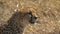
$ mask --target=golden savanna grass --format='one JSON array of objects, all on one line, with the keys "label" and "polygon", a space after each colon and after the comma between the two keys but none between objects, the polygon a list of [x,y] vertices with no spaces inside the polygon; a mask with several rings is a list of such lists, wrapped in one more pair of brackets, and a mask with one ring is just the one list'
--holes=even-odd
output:
[{"label": "golden savanna grass", "polygon": [[[60,34],[60,0],[9,0],[7,1],[7,0],[1,0],[2,2],[4,2],[3,7],[5,7],[5,10],[4,11],[5,11],[5,13],[2,13],[4,16],[3,16],[3,19],[4,17],[8,18],[8,19],[6,19],[2,21],[8,21],[9,18],[11,17],[12,13],[16,12],[14,11],[17,8],[20,11],[20,10],[25,13],[26,11],[30,11],[30,10],[33,11],[32,13],[35,13],[37,16],[39,16],[38,20],[36,21],[36,24],[32,25],[31,24],[28,24],[28,26],[25,27],[23,34]],[[18,8],[17,8],[17,4],[20,4],[18,5]],[[7,16],[4,15],[7,15]],[[22,8],[22,7],[24,7]],[[7,9],[8,8],[8,10]],[[7,12],[9,12],[7,13]],[[1,20],[0,21],[1,22]],[[2,9],[3,9],[3,8]],[[7,10],[7,11],[6,10]],[[2,12],[2,11],[1,11]],[[25,11],[25,12],[24,11]],[[8,14],[8,15],[7,14]],[[2,17],[2,16],[1,17]],[[7,16],[8,16],[8,17]],[[9,16],[10,16],[10,17]],[[1,18],[2,19],[2,18]],[[18,19],[17,19],[18,20]],[[25,24],[26,24],[26,23]]]}]

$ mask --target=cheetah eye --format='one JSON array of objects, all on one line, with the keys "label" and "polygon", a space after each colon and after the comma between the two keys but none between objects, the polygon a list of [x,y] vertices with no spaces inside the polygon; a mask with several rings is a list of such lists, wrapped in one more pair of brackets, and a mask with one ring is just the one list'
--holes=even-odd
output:
[{"label": "cheetah eye", "polygon": [[32,12],[27,13],[30,14],[32,14]]},{"label": "cheetah eye", "polygon": [[31,24],[34,24],[37,18],[38,17],[31,17],[29,21]]},{"label": "cheetah eye", "polygon": [[32,12],[27,13],[32,16]]}]

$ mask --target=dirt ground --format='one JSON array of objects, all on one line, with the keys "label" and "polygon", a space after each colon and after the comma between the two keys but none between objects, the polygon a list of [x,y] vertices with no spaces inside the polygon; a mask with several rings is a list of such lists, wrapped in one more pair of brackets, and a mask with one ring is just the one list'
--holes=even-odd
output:
[{"label": "dirt ground", "polygon": [[[4,27],[2,26],[9,24],[7,22],[15,12],[18,12],[14,10],[19,9],[19,11],[21,7],[30,7],[35,8],[37,16],[39,16],[39,17],[36,22],[36,23],[32,25],[33,24],[28,24],[29,25],[25,26],[23,33],[24,34],[60,34],[60,0],[0,0],[0,27]],[[24,20],[23,25],[26,24],[27,24],[28,21],[29,20]],[[17,18],[16,20],[18,20]],[[1,34],[1,30],[0,32]],[[24,18],[24,17],[23,16],[23,18]],[[26,18],[26,17],[25,16],[25,18]],[[17,23],[17,25],[18,25],[18,24]]]}]

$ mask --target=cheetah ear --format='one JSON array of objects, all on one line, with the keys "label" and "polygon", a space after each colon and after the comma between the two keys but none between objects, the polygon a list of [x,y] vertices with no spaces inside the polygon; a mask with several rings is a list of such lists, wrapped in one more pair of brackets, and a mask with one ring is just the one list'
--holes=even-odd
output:
[{"label": "cheetah ear", "polygon": [[36,19],[40,17],[36,16],[34,18]]},{"label": "cheetah ear", "polygon": [[39,17],[34,17],[36,19]]}]

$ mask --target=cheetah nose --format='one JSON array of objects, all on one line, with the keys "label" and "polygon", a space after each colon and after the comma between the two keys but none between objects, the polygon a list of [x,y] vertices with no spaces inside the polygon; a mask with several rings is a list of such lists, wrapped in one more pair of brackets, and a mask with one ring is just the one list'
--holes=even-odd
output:
[{"label": "cheetah nose", "polygon": [[33,24],[37,21],[35,20],[39,17],[31,17],[29,21],[32,25]]}]

